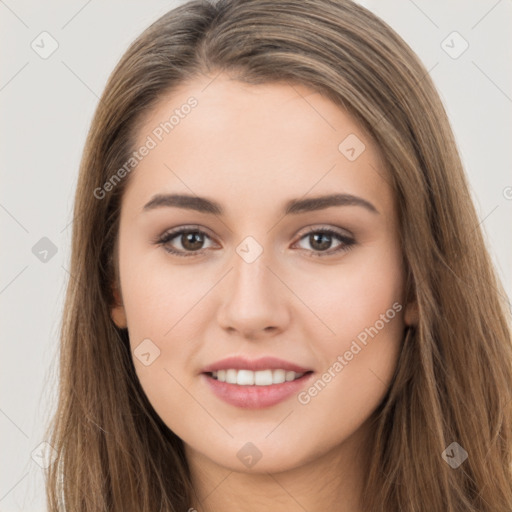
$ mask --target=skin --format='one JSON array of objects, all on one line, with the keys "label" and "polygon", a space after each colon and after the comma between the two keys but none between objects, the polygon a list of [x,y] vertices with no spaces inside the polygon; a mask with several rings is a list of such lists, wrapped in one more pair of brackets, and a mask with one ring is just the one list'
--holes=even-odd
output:
[{"label": "skin", "polygon": [[[199,104],[136,166],[123,197],[120,222],[118,257],[120,275],[119,304],[110,312],[116,325],[128,328],[132,351],[148,337],[161,353],[148,367],[134,356],[136,373],[155,411],[184,442],[198,501],[189,505],[197,509],[228,512],[236,510],[322,510],[359,511],[361,487],[368,461],[369,418],[387,392],[396,367],[405,325],[417,322],[413,304],[404,305],[404,274],[395,201],[379,150],[354,119],[323,96],[305,86],[280,83],[248,86],[225,75],[205,77],[181,86],[148,113],[138,133],[137,147],[141,146],[156,127],[193,95]],[[242,409],[221,401],[211,391],[200,374],[202,367],[231,355],[244,355],[251,359],[272,355],[314,370],[315,374],[306,389],[341,356],[364,329],[374,325],[395,302],[404,306],[324,388],[304,406],[295,395],[276,405],[262,409]],[[282,215],[286,200],[336,193],[354,194],[372,203],[379,213],[355,205],[335,206],[312,212]],[[170,229],[193,224],[207,233],[198,254],[187,257],[174,256],[153,241]],[[157,193],[182,193],[206,197],[220,203],[226,212],[215,215],[174,207],[162,207],[143,212],[143,206]],[[322,254],[322,246],[306,235],[307,227],[330,228],[356,240],[351,249],[332,252],[344,244],[334,236]],[[367,147],[356,160],[350,162],[337,146],[350,134],[355,134]],[[252,236],[264,251],[250,264],[235,251],[246,236]],[[263,457],[248,469],[236,455],[247,442],[254,443]],[[183,236],[177,236],[166,246],[193,253]]]}]

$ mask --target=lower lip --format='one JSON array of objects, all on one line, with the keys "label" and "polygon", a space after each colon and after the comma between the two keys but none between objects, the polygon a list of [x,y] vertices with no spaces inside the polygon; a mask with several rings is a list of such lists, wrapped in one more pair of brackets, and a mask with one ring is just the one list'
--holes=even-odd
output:
[{"label": "lower lip", "polygon": [[251,385],[245,386],[218,381],[207,374],[202,374],[210,388],[217,397],[232,405],[240,408],[257,409],[273,406],[285,400],[294,394],[296,394],[304,387],[306,382],[312,377],[313,373],[308,373],[295,380],[283,383],[264,386]]}]

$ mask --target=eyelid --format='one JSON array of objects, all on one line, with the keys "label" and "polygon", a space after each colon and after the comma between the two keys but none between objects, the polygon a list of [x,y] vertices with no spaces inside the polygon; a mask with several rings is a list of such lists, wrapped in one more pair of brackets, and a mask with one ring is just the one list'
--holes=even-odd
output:
[{"label": "eyelid", "polygon": [[[298,244],[302,239],[311,234],[319,232],[324,233],[338,237],[342,241],[341,245],[337,248],[324,251],[313,251],[305,249],[299,249],[307,252],[312,257],[326,257],[338,255],[352,248],[356,243],[355,237],[349,231],[337,227],[317,225],[313,225],[308,227],[306,231],[298,235],[298,240],[294,243],[292,247]],[[346,234],[342,232],[344,230]]]},{"label": "eyelid", "polygon": [[182,254],[183,251],[175,250],[169,250],[165,249],[165,245],[175,238],[184,233],[191,232],[196,232],[206,236],[210,239],[214,239],[209,230],[208,229],[198,225],[182,225],[175,228],[171,228],[156,236],[152,241],[153,244],[158,245],[162,245],[167,252],[178,255],[191,256],[202,254],[204,253],[204,249],[196,251],[188,251],[188,254]]},{"label": "eyelid", "polygon": [[[342,228],[323,225],[313,225],[306,228],[306,230],[299,234],[297,240],[292,246],[296,246],[301,240],[310,234],[318,232],[336,236],[340,239],[342,243],[340,247],[323,251],[315,251],[299,248],[299,250],[308,252],[311,257],[326,257],[339,254],[352,248],[356,241],[352,234]],[[208,229],[198,225],[183,225],[167,230],[163,233],[152,240],[153,244],[162,246],[169,253],[181,257],[191,257],[203,255],[208,248],[200,249],[197,251],[185,251],[173,249],[172,250],[165,247],[171,240],[184,233],[195,232],[205,236],[212,240],[215,238],[210,235]]]},{"label": "eyelid", "polygon": [[306,235],[319,231],[324,232],[334,233],[340,236],[348,238],[354,238],[354,236],[351,232],[346,229],[334,226],[318,224],[314,224],[306,227],[304,232],[298,232],[302,234],[297,235],[301,238]]}]

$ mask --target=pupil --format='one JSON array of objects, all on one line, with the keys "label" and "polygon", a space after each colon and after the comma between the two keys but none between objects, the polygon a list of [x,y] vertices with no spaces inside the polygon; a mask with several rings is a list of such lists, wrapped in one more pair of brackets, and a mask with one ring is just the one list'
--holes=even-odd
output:
[{"label": "pupil", "polygon": [[[322,250],[328,249],[330,245],[331,240],[331,236],[326,234],[320,233],[316,233],[312,235],[311,236],[313,240],[312,247],[314,247],[317,241],[317,238],[320,239],[319,245],[317,245],[317,249]],[[326,242],[325,240],[323,244],[320,240],[325,237]]]},{"label": "pupil", "polygon": [[202,237],[199,233],[195,232],[191,232],[184,235],[185,244],[184,242],[183,245],[184,247],[192,250],[195,249],[200,249],[203,242]]}]

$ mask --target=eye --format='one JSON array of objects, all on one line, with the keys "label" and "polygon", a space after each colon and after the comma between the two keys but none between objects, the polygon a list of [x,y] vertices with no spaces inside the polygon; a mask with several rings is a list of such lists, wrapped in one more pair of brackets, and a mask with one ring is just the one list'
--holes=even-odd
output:
[{"label": "eye", "polygon": [[[161,245],[166,251],[172,254],[185,257],[194,256],[202,253],[205,248],[203,245],[205,243],[205,239],[210,239],[206,232],[198,228],[192,227],[182,227],[165,233],[154,242],[158,245]],[[171,242],[176,239],[175,244],[179,246],[176,248],[171,245]]]},{"label": "eye", "polygon": [[[164,233],[154,241],[155,244],[163,247],[166,252],[182,257],[187,257],[199,255],[212,246],[205,247],[204,245],[206,240],[211,240],[211,238],[206,232],[195,226],[184,226]],[[329,228],[315,228],[310,230],[300,238],[298,243],[305,239],[312,249],[303,249],[308,251],[312,257],[323,257],[347,251],[355,245],[355,240],[349,236],[345,234]],[[338,240],[338,244],[334,250],[331,249],[334,240]]]},{"label": "eye", "polygon": [[[311,257],[321,257],[340,253],[351,249],[355,243],[354,239],[347,235],[330,228],[313,228],[301,237],[299,241],[306,240],[312,249]],[[338,240],[338,246],[333,250],[329,250],[332,246],[334,240]]]}]

